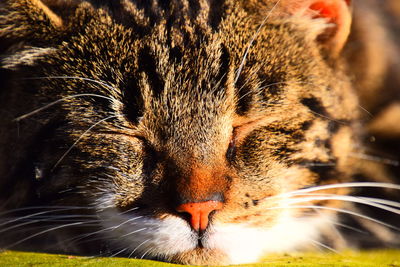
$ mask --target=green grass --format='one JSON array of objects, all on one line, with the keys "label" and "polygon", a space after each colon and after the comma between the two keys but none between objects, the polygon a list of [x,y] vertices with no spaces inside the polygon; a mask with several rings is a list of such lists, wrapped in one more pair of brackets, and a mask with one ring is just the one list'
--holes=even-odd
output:
[{"label": "green grass", "polygon": [[[382,266],[395,267],[400,267],[400,250],[383,250],[379,251],[369,251],[359,252],[349,251],[338,254],[332,253],[310,253],[304,254],[276,255],[265,258],[261,264],[239,265],[244,267],[257,266],[265,267],[286,266],[302,266],[306,267],[320,266],[331,267],[342,266],[350,267],[357,266],[365,266],[378,267]],[[80,257],[64,255],[45,254],[24,252],[8,251],[0,252],[0,266],[30,266],[50,267],[57,266],[79,266],[102,267],[124,266],[145,267],[176,267],[182,265],[177,265],[146,260],[142,260],[118,258],[100,258]]]}]

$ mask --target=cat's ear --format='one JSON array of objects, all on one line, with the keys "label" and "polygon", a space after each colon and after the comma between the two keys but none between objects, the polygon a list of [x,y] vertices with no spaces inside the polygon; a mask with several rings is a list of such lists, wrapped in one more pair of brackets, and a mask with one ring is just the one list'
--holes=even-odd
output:
[{"label": "cat's ear", "polygon": [[352,0],[281,0],[279,7],[286,13],[295,17],[305,17],[311,20],[318,21],[324,20],[326,26],[314,37],[326,48],[326,50],[334,57],[338,55],[344,46],[350,33],[352,17],[351,12]]}]

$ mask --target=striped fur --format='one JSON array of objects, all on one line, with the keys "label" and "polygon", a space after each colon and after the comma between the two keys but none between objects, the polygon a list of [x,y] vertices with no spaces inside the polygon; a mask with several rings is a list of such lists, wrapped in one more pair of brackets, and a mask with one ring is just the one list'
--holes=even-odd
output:
[{"label": "striped fur", "polygon": [[[369,134],[361,106],[366,103],[378,113],[372,98],[360,90],[378,90],[383,86],[356,80],[369,72],[358,71],[363,63],[348,58],[361,58],[368,48],[352,53],[360,31],[355,30],[341,56],[336,56],[341,47],[332,40],[341,29],[333,29],[332,21],[292,7],[309,2],[289,0],[276,1],[192,0],[51,1],[7,0],[0,15],[0,72],[2,116],[0,123],[0,188],[1,210],[7,211],[30,206],[77,207],[73,210],[51,211],[65,216],[96,216],[96,220],[61,226],[57,220],[47,224],[32,220],[33,227],[38,222],[49,231],[35,237],[35,227],[7,233],[1,247],[96,254],[100,251],[113,255],[150,258],[186,264],[225,264],[257,261],[263,253],[308,249],[322,240],[338,247],[344,244],[340,233],[333,237],[336,213],[332,210],[345,207],[336,200],[313,202],[331,209],[319,212],[308,209],[273,209],[288,200],[273,200],[278,196],[298,189],[325,184],[352,182],[357,176],[367,180],[372,168],[365,168],[365,162],[353,156],[364,148],[363,138]],[[224,202],[223,209],[212,213],[210,226],[201,235],[191,230],[185,214],[175,211],[177,203],[206,201],[214,198]],[[386,182],[391,177],[388,170],[378,164],[370,165]],[[354,9],[371,14],[371,6],[355,1]],[[326,192],[346,196],[350,190],[338,188]],[[28,209],[14,216],[36,216]],[[375,73],[381,78],[388,72],[379,69]],[[383,70],[394,63],[382,60]],[[244,238],[250,249],[241,249]],[[381,46],[396,45],[391,39]],[[354,27],[361,27],[356,16]],[[31,238],[21,239],[20,232]]]}]

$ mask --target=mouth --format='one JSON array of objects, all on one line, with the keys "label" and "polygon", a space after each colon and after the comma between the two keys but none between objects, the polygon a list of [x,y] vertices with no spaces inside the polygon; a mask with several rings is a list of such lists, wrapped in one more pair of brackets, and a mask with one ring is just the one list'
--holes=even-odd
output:
[{"label": "mouth", "polygon": [[200,249],[204,248],[203,241],[203,237],[201,236],[199,236],[197,240],[197,248],[201,248]]},{"label": "mouth", "polygon": [[197,244],[196,248],[200,249],[204,249],[206,248],[205,244],[207,243],[207,239],[209,238],[210,232],[210,227],[205,228],[207,229],[196,231],[197,230],[192,230],[195,236],[197,236]]},{"label": "mouth", "polygon": [[101,216],[103,224],[102,232],[106,234],[105,238],[115,250],[123,248],[128,257],[145,258],[171,262],[180,264],[199,265],[239,264],[257,262],[265,253],[290,252],[293,248],[305,246],[310,239],[318,239],[318,225],[327,225],[324,220],[309,218],[304,220],[294,219],[290,217],[284,218],[278,223],[268,227],[252,226],[245,222],[241,223],[225,223],[213,220],[204,231],[195,231],[186,220],[174,215],[167,215],[160,219],[134,212],[129,214],[121,214],[115,209],[110,209],[102,212]]}]

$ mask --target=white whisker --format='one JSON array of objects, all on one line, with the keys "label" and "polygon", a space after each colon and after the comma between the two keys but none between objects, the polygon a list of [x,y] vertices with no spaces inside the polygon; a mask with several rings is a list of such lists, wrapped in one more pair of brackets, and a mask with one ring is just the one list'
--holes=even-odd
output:
[{"label": "white whisker", "polygon": [[119,213],[119,215],[124,215],[125,214],[136,210],[140,208],[139,207],[136,207],[129,209],[123,212]]},{"label": "white whisker", "polygon": [[[359,229],[343,223],[338,222],[336,219],[330,219],[330,217],[326,216],[319,210],[314,210],[314,212],[320,215],[320,219],[321,218],[325,221],[329,222],[329,224],[331,224],[333,228],[334,231],[335,229],[337,233],[337,231],[335,227],[333,227],[333,225],[338,226],[364,234],[368,234],[368,233]],[[338,234],[340,235],[339,231]]]},{"label": "white whisker", "polygon": [[[249,90],[244,94],[241,97],[235,101],[238,102],[239,102],[243,99],[255,91]],[[250,82],[251,78],[251,77],[247,79],[243,84],[237,91],[239,92]],[[257,73],[261,68],[261,65],[260,67],[252,71],[252,72],[250,76]]]},{"label": "white whisker", "polygon": [[128,258],[132,258],[130,257],[135,253],[137,249],[146,243],[150,241],[150,239],[147,239],[141,243],[129,254]]},{"label": "white whisker", "polygon": [[142,259],[146,256],[144,255],[146,255],[154,248],[150,248],[145,252],[144,252],[142,256],[139,258]]},{"label": "white whisker", "polygon": [[40,235],[53,231],[64,228],[73,226],[82,225],[90,222],[91,223],[93,221],[89,221],[85,222],[79,222],[67,224],[62,225],[54,227],[53,228],[44,230],[29,236],[18,241],[6,247],[5,248],[5,249],[9,249],[28,240]]},{"label": "white whisker", "polygon": [[65,157],[75,146],[81,139],[95,127],[101,123],[110,119],[115,118],[120,116],[118,115],[112,115],[114,116],[110,116],[98,121],[91,126],[84,132],[80,135],[80,136],[69,148],[60,158],[55,164],[52,169],[53,170],[58,166]]},{"label": "white whisker", "polygon": [[302,194],[304,193],[317,191],[330,189],[347,188],[369,188],[367,187],[376,188],[380,188],[391,189],[400,190],[400,185],[388,183],[366,182],[355,182],[351,183],[343,183],[324,185],[319,186],[315,186],[308,188],[298,190],[285,193],[278,195],[279,196],[284,196],[298,194]]},{"label": "white whisker", "polygon": [[354,227],[341,223],[332,221],[331,223],[338,226],[351,230],[352,230],[359,233],[364,234],[368,234],[368,233],[364,231]]},{"label": "white whisker", "polygon": [[[319,191],[332,189],[349,188],[380,188],[385,189],[400,190],[400,185],[389,183],[367,182],[353,182],[351,183],[342,183],[323,185],[318,186],[314,186],[307,188],[295,190],[283,193],[273,196],[271,196],[259,199],[259,201],[267,201],[285,198],[291,197],[299,195],[307,195],[307,193]],[[388,201],[388,202],[397,206],[397,204],[393,204],[396,202],[391,202],[387,200],[380,200],[379,203],[384,204],[383,202]],[[393,206],[391,205],[389,204],[389,206]]]},{"label": "white whisker", "polygon": [[5,215],[17,212],[25,211],[29,210],[42,209],[51,209],[53,210],[47,212],[56,212],[62,210],[62,211],[67,210],[86,209],[93,209],[90,207],[86,207],[88,206],[83,207],[77,206],[31,206],[27,207],[19,208],[16,209],[8,210],[4,212],[0,213],[0,218],[4,216]]},{"label": "white whisker", "polygon": [[[13,229],[24,226],[36,223],[40,221],[41,220],[32,220],[34,221],[30,221],[22,223],[8,227],[4,228],[0,230],[0,233],[6,232]],[[26,228],[23,229],[26,230]]]},{"label": "white whisker", "polygon": [[[348,196],[351,197],[355,197],[359,199],[364,200],[371,202],[382,204],[389,206],[396,207],[400,208],[400,202],[393,201],[384,199],[367,197],[359,196]],[[311,193],[309,194],[299,194],[299,196],[342,196],[344,195],[330,194],[325,194]]]},{"label": "white whisker", "polygon": [[383,158],[376,156],[359,153],[354,153],[354,152],[349,154],[350,157],[361,159],[363,160],[376,162],[388,165],[394,166],[396,167],[400,165],[399,161],[394,160],[390,159]]},{"label": "white whisker", "polygon": [[340,120],[334,119],[332,118],[317,112],[310,110],[309,111],[309,112],[320,117],[328,120],[331,121],[338,123],[342,125],[348,125],[348,123]]},{"label": "white whisker", "polygon": [[92,79],[90,78],[75,76],[48,76],[44,77],[27,77],[22,79],[27,80],[32,80],[51,79],[71,79],[87,81],[99,84],[111,91],[115,91],[115,88],[112,86],[106,83],[105,81]]},{"label": "white whisker", "polygon": [[327,245],[315,240],[309,239],[309,241],[310,241],[316,245],[320,247],[322,247],[331,251],[335,253],[340,254],[338,251],[331,247]]},{"label": "white whisker", "polygon": [[255,40],[258,36],[261,30],[262,29],[269,18],[273,13],[276,8],[280,2],[282,0],[278,0],[275,4],[271,9],[267,15],[257,29],[257,30],[252,37],[247,47],[244,55],[241,62],[239,67],[237,71],[237,74],[234,81],[234,84],[236,84],[243,69],[247,59],[248,55],[253,44]]},{"label": "white whisker", "polygon": [[267,208],[265,208],[269,210],[278,209],[322,209],[334,211],[351,215],[355,216],[380,224],[400,232],[400,228],[397,227],[371,217],[354,212],[348,210],[330,207],[311,205],[304,205],[292,206],[288,205],[286,206],[279,206]]},{"label": "white whisker", "polygon": [[148,228],[140,228],[140,229],[133,231],[129,233],[125,234],[119,237],[125,237],[129,235],[130,235],[143,231],[147,229]]},{"label": "white whisker", "polygon": [[288,84],[295,84],[314,85],[314,84],[310,82],[300,81],[284,81],[282,82],[276,82],[268,84],[258,88],[257,90],[261,90],[275,85]]},{"label": "white whisker", "polygon": [[114,101],[121,102],[113,98],[101,95],[89,93],[85,93],[83,94],[77,94],[69,96],[64,97],[48,104],[40,108],[34,110],[26,114],[20,116],[14,119],[14,121],[18,122],[44,110],[49,108],[55,105],[65,101],[69,99],[75,98],[88,96],[101,98],[109,100],[113,102]]},{"label": "white whisker", "polygon": [[302,164],[299,166],[308,167],[328,167],[335,166],[338,164],[331,162],[333,163],[310,163]]},{"label": "white whisker", "polygon": [[293,204],[306,202],[318,200],[338,200],[352,202],[356,203],[363,204],[374,207],[394,213],[400,215],[400,210],[395,208],[393,208],[360,198],[352,196],[329,195],[325,195],[323,196],[317,196],[309,197],[295,198],[289,199],[285,201],[285,204]]},{"label": "white whisker", "polygon": [[125,248],[109,256],[110,257],[114,257],[122,253],[128,249],[129,248]]},{"label": "white whisker", "polygon": [[367,109],[362,106],[358,104],[359,108],[369,115],[370,119],[371,118],[373,117],[372,113],[367,110]]},{"label": "white whisker", "polygon": [[[17,228],[28,225],[33,224],[40,222],[54,223],[69,222],[73,222],[82,221],[82,219],[69,220],[65,220],[65,218],[92,218],[97,216],[85,215],[87,216],[81,215],[66,215],[64,219],[64,216],[57,217],[53,216],[47,217],[41,217],[26,221],[1,229],[0,232],[1,233]],[[13,220],[13,222],[20,221],[24,221],[20,218],[16,219],[18,220]],[[7,222],[8,225],[12,222]]]},{"label": "white whisker", "polygon": [[364,199],[370,201],[374,201],[372,202],[383,204],[389,206],[397,207],[400,208],[400,202],[399,202],[388,200],[376,198],[364,197],[360,197],[358,198]]},{"label": "white whisker", "polygon": [[[26,215],[21,217],[18,217],[14,219],[6,221],[0,224],[0,226],[1,226],[12,223],[27,219],[34,217],[36,217],[39,215],[49,214],[50,213],[64,211],[68,211],[72,209],[70,208],[62,208],[64,209],[59,209],[47,211],[38,212],[33,214]],[[14,211],[9,211],[6,213],[11,213]],[[23,210],[27,210],[25,209],[19,209],[19,211]],[[55,215],[50,215],[53,216],[57,216]],[[80,209],[79,207],[78,209]]]},{"label": "white whisker", "polygon": [[94,232],[81,235],[68,240],[66,241],[78,241],[85,238],[101,233],[103,233],[109,231],[113,231],[118,228],[125,224],[141,218],[144,216],[137,216],[139,217],[132,218],[123,222],[118,225],[114,226],[99,230]]}]

